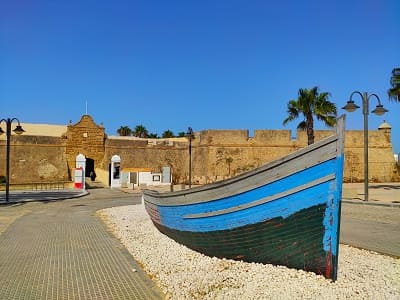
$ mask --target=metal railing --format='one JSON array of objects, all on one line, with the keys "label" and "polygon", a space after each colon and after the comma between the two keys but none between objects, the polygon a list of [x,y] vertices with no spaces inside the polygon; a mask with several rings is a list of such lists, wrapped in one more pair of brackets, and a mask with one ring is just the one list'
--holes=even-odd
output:
[{"label": "metal railing", "polygon": [[[10,183],[9,188],[10,186],[10,190],[30,190],[34,191],[41,190],[57,190],[69,188],[73,186],[73,182],[69,181],[60,181],[46,182],[42,181],[44,182],[40,182],[18,183]],[[6,185],[7,184],[4,183],[0,184],[0,191],[4,191]]]}]

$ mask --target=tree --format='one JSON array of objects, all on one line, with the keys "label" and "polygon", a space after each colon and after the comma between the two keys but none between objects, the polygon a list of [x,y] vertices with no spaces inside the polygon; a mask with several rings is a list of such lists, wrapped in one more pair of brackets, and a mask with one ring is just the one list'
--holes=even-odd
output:
[{"label": "tree", "polygon": [[170,138],[174,137],[174,135],[172,131],[171,130],[167,130],[163,132],[162,137],[163,138]]},{"label": "tree", "polygon": [[319,93],[318,87],[314,87],[311,89],[299,89],[297,100],[289,100],[287,107],[288,117],[283,121],[283,125],[298,118],[301,113],[305,119],[298,124],[297,129],[307,130],[308,142],[309,145],[314,143],[314,115],[319,120],[324,122],[326,126],[331,127],[335,125],[337,112],[336,105],[328,100],[329,96],[329,93]]},{"label": "tree", "polygon": [[148,132],[146,128],[142,125],[137,125],[134,130],[133,135],[136,137],[144,138],[148,137]]},{"label": "tree", "polygon": [[184,132],[179,132],[178,135],[178,137],[185,137],[186,135],[186,133]]},{"label": "tree", "polygon": [[132,134],[132,130],[127,126],[121,126],[117,131],[118,135],[121,136],[131,136]]},{"label": "tree", "polygon": [[158,138],[158,134],[156,133],[151,133],[147,136],[150,138],[156,138],[154,139]]},{"label": "tree", "polygon": [[391,86],[391,87],[388,91],[388,95],[390,100],[394,100],[395,101],[400,102],[400,68],[395,68],[392,70],[392,74],[390,82]]}]

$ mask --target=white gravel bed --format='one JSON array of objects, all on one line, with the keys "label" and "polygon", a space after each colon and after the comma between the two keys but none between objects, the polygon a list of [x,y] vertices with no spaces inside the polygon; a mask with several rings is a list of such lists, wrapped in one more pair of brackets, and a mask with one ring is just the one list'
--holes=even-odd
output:
[{"label": "white gravel bed", "polygon": [[143,205],[131,205],[101,210],[99,214],[132,255],[143,267],[153,280],[166,295],[168,299],[346,299],[400,299],[400,260],[368,251],[354,248],[344,245],[340,245],[339,256],[338,281],[333,282],[313,273],[292,269],[286,267],[236,261],[208,257],[179,244],[159,232],[151,222],[145,210]]}]

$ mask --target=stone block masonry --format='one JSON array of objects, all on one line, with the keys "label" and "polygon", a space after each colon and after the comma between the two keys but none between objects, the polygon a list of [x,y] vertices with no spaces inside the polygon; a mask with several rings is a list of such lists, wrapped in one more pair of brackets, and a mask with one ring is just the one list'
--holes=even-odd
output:
[{"label": "stone block masonry", "polygon": [[[133,137],[107,137],[104,127],[95,123],[90,115],[84,115],[78,123],[66,125],[66,132],[57,136],[40,136],[40,132],[30,136],[28,131],[20,136],[11,136],[11,183],[23,183],[42,180],[49,181],[70,179],[75,165],[76,155],[81,154],[92,161],[94,169],[100,170],[103,175],[108,173],[111,156],[118,155],[121,159],[121,168],[152,168],[153,172],[159,173],[164,166],[171,167],[174,185],[188,183],[189,165],[189,142],[187,138],[155,139],[145,139]],[[297,131],[295,140],[289,130],[256,130],[251,138],[247,130],[203,130],[195,133],[195,137],[192,141],[192,184],[204,184],[231,177],[286,155],[307,145],[307,136],[305,131]],[[369,182],[385,182],[400,181],[399,171],[393,155],[390,126],[369,131]],[[363,130],[346,131],[345,142],[345,163],[344,182],[363,182]],[[0,176],[5,174],[5,152],[6,145],[4,137],[0,137]],[[332,134],[329,130],[315,131],[315,139],[319,140]],[[106,176],[101,176],[104,182],[107,186]]]}]

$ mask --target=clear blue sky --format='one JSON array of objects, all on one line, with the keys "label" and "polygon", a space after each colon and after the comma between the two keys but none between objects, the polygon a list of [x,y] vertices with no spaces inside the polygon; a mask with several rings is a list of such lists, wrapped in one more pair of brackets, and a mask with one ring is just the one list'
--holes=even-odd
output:
[{"label": "clear blue sky", "polygon": [[[287,101],[297,98],[298,89],[318,86],[321,92],[331,92],[330,100],[336,103],[340,111],[353,90],[378,94],[389,113],[382,117],[369,114],[369,128],[376,129],[385,119],[393,126],[392,139],[395,153],[400,152],[400,103],[388,102],[387,92],[392,69],[400,66],[400,0],[278,1],[192,0],[170,1],[80,1],[2,0],[0,6],[0,117],[18,117],[22,122],[60,124],[68,124],[69,119],[76,123],[85,112],[85,104],[88,100],[88,112],[98,124],[103,122],[108,134],[115,135],[118,128],[123,125],[131,127],[142,124],[152,133],[162,134],[167,128],[177,134],[191,126],[194,131],[209,129],[249,129],[252,136],[254,129],[295,129],[299,121],[284,127],[281,122],[286,117]],[[363,129],[363,113],[359,110],[347,116],[347,129]],[[377,105],[375,98],[371,98],[371,110]],[[361,106],[360,96],[354,96],[355,102]],[[326,129],[322,124],[317,123],[316,129]]]}]

